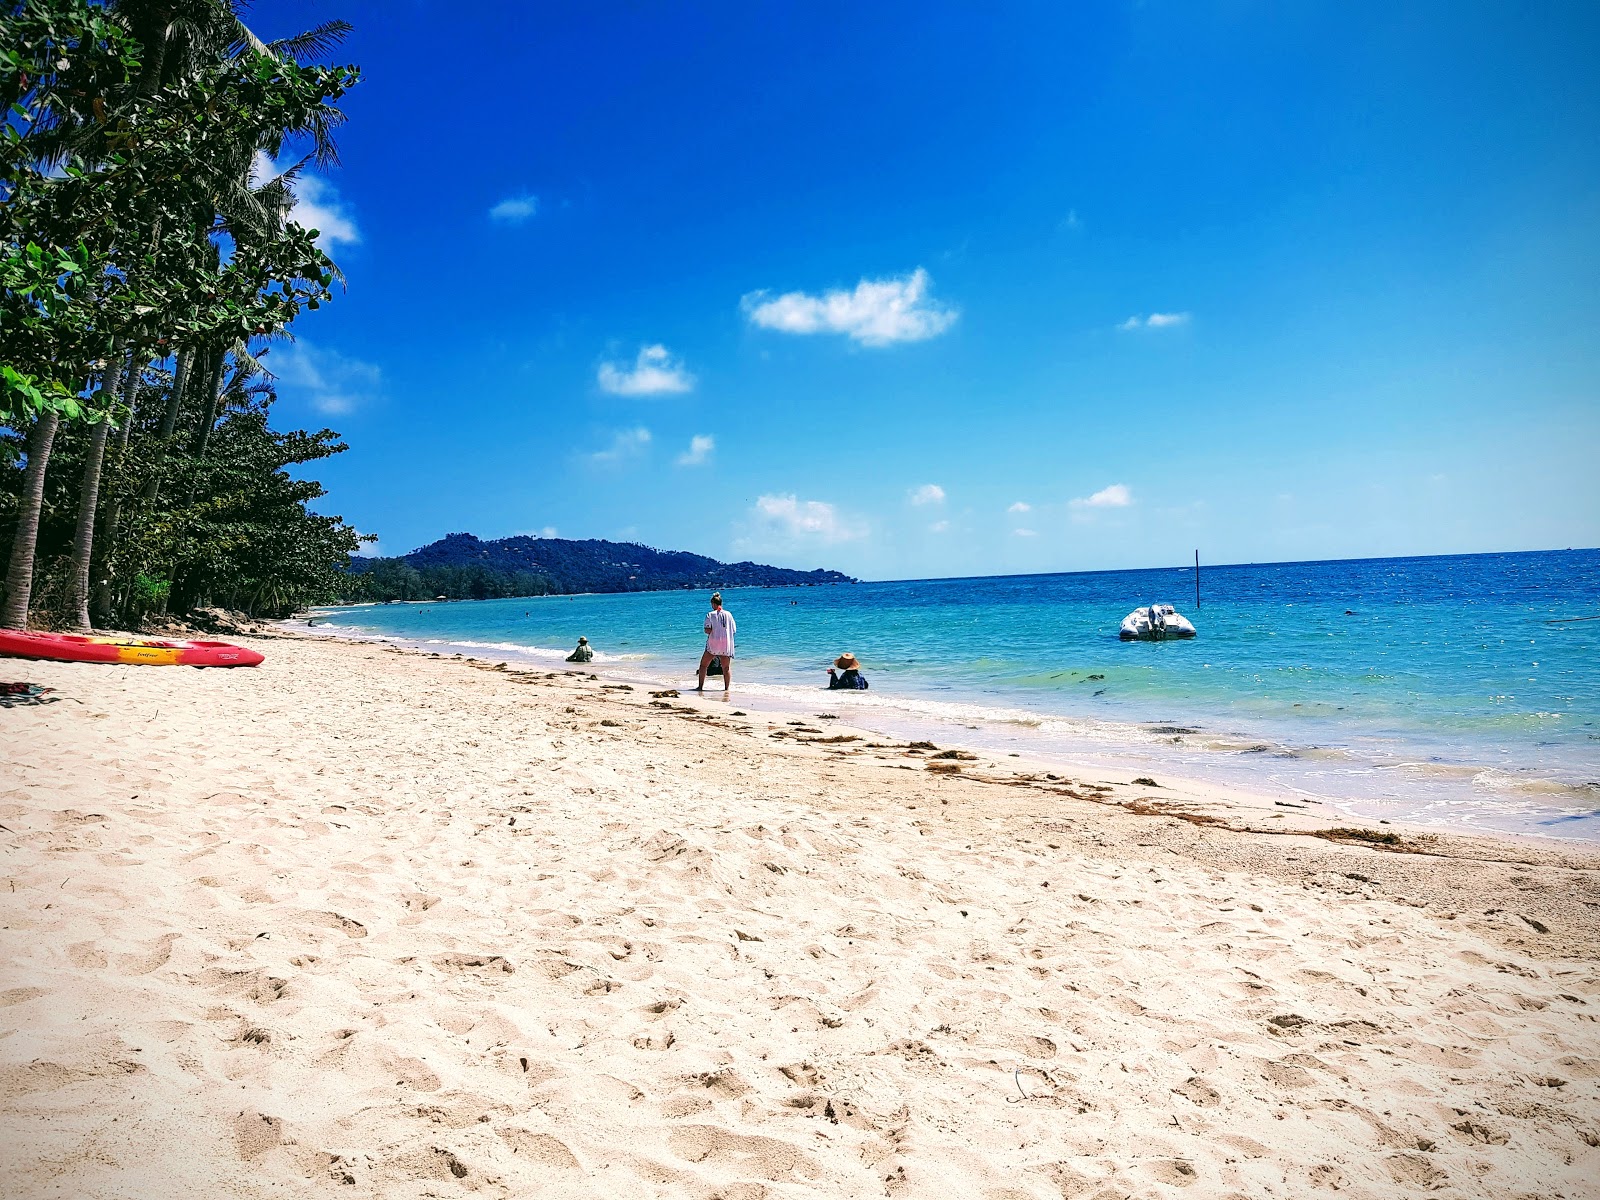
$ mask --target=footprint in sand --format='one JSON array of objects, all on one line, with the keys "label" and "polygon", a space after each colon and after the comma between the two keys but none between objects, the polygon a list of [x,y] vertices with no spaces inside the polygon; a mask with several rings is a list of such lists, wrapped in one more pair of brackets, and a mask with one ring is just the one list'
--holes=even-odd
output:
[{"label": "footprint in sand", "polygon": [[1185,1187],[1194,1184],[1198,1178],[1196,1168],[1185,1159],[1172,1158],[1155,1160],[1144,1164],[1146,1172],[1159,1182],[1172,1186]]},{"label": "footprint in sand", "polygon": [[815,1165],[808,1155],[788,1143],[764,1136],[739,1134],[714,1125],[688,1125],[675,1128],[668,1135],[668,1143],[673,1152],[687,1162],[711,1162],[724,1169],[733,1168],[772,1182],[791,1177],[797,1172],[806,1178],[815,1175]]},{"label": "footprint in sand", "polygon": [[377,1174],[377,1182],[414,1186],[417,1180],[428,1179],[457,1181],[467,1179],[471,1174],[471,1169],[456,1153],[443,1147],[433,1146],[389,1159]]},{"label": "footprint in sand", "polygon": [[252,1111],[241,1111],[234,1119],[233,1123],[237,1152],[242,1159],[250,1161],[283,1143],[282,1119]]},{"label": "footprint in sand", "polygon": [[231,970],[220,968],[209,968],[198,975],[197,982],[220,994],[245,998],[263,1004],[270,1004],[281,998],[288,986],[288,980],[269,976],[261,969],[241,970]]},{"label": "footprint in sand", "polygon": [[436,968],[452,973],[461,973],[471,971],[511,974],[515,971],[515,965],[501,955],[476,955],[456,953],[435,956],[432,961]]},{"label": "footprint in sand", "polygon": [[552,1135],[530,1131],[522,1127],[508,1126],[496,1128],[496,1132],[518,1157],[548,1169],[579,1171],[582,1167],[579,1161],[566,1144]]},{"label": "footprint in sand", "polygon": [[1198,1076],[1194,1076],[1181,1085],[1172,1089],[1175,1094],[1181,1095],[1199,1107],[1205,1108],[1217,1106],[1221,1101],[1220,1094],[1213,1088]]},{"label": "footprint in sand", "polygon": [[87,1066],[69,1066],[46,1060],[37,1060],[23,1065],[0,1068],[0,1097],[8,1098],[35,1092],[56,1092],[67,1085],[94,1078],[138,1074],[147,1071],[143,1064],[124,1060],[96,1061]]},{"label": "footprint in sand", "polygon": [[353,919],[331,912],[321,912],[308,915],[307,919],[310,923],[339,929],[352,938],[365,938],[368,932],[365,925]]},{"label": "footprint in sand", "polygon": [[107,954],[97,948],[96,943],[91,940],[71,944],[67,949],[68,958],[74,966],[86,969],[104,968],[108,962]]},{"label": "footprint in sand", "polygon": [[129,975],[142,975],[147,974],[166,964],[171,958],[173,944],[180,935],[173,933],[163,935],[149,943],[142,952],[121,956],[118,961],[118,969],[123,973]]}]

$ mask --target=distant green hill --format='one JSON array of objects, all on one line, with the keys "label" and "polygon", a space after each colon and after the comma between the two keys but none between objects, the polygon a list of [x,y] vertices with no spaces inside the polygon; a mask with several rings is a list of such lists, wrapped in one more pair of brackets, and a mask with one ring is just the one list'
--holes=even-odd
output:
[{"label": "distant green hill", "polygon": [[430,599],[442,595],[452,599],[479,599],[530,595],[667,590],[749,586],[797,586],[856,582],[838,571],[799,571],[750,562],[726,563],[690,552],[658,550],[635,543],[516,536],[486,542],[468,533],[454,533],[399,558],[351,558],[341,599],[355,601]]}]

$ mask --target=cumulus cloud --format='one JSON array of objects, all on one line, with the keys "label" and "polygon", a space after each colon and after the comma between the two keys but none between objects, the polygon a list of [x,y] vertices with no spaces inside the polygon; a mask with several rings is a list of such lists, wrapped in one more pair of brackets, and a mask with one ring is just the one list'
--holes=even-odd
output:
[{"label": "cumulus cloud", "polygon": [[865,528],[842,516],[834,504],[813,500],[801,500],[793,493],[761,495],[753,511],[759,523],[790,538],[812,539],[826,544],[852,540],[865,536]]},{"label": "cumulus cloud", "polygon": [[1086,515],[1094,510],[1130,507],[1133,502],[1131,491],[1125,484],[1111,484],[1087,497],[1073,499],[1069,505],[1077,514]]},{"label": "cumulus cloud", "polygon": [[929,525],[929,531],[933,533],[940,534],[947,532],[951,526],[949,520],[940,520]]},{"label": "cumulus cloud", "polygon": [[1036,531],[1026,528],[1018,528],[1013,531],[1014,536],[1031,538],[1037,536]]},{"label": "cumulus cloud", "polygon": [[531,194],[505,198],[491,207],[488,214],[491,220],[508,224],[521,224],[535,216],[538,211],[538,199]]},{"label": "cumulus cloud", "polygon": [[625,396],[645,396],[689,392],[696,380],[663,344],[642,346],[632,366],[609,362],[601,363],[597,375],[599,386],[608,393]]},{"label": "cumulus cloud", "polygon": [[343,355],[301,339],[287,345],[273,348],[264,361],[286,394],[301,396],[320,412],[330,415],[343,415],[353,411],[375,396],[382,382],[381,370],[377,365]]},{"label": "cumulus cloud", "polygon": [[745,294],[740,303],[748,319],[757,326],[794,334],[841,333],[864,345],[877,347],[932,338],[947,330],[960,315],[955,308],[933,302],[927,297],[930,281],[927,271],[920,267],[908,275],[876,280],[862,279],[852,291],[837,288],[817,295],[794,291],[771,298],[766,290]]},{"label": "cumulus cloud", "polygon": [[647,428],[639,427],[620,431],[615,434],[611,443],[607,448],[590,455],[591,460],[600,464],[613,464],[641,456],[648,448],[652,440],[651,432]]},{"label": "cumulus cloud", "polygon": [[1187,312],[1163,313],[1155,312],[1145,316],[1133,315],[1117,327],[1122,330],[1136,330],[1141,328],[1158,329],[1182,326],[1190,322],[1191,314]]},{"label": "cumulus cloud", "polygon": [[1032,506],[1026,502],[1018,501],[1009,506],[1006,511],[1013,514],[1020,514],[1032,511]]},{"label": "cumulus cloud", "polygon": [[937,484],[929,483],[908,491],[908,500],[914,505],[921,506],[931,504],[943,503],[946,497],[944,489]]},{"label": "cumulus cloud", "polygon": [[677,457],[676,461],[679,466],[698,466],[707,463],[715,449],[715,438],[710,435],[694,435],[691,440],[689,449]]},{"label": "cumulus cloud", "polygon": [[[317,231],[316,243],[327,253],[340,244],[358,244],[362,239],[353,219],[346,210],[335,187],[322,177],[302,171],[289,182],[289,189],[293,197],[289,220],[303,228]],[[265,152],[256,151],[251,172],[251,186],[259,186],[280,176],[288,167],[277,164]]]}]

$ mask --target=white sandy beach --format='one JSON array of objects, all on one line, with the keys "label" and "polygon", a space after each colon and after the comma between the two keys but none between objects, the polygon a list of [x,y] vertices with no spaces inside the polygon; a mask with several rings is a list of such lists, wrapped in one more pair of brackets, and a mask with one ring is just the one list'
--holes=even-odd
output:
[{"label": "white sandy beach", "polygon": [[1600,1195],[1600,853],[1526,842],[1406,835],[1398,851],[1308,835],[1337,823],[1205,788],[975,758],[943,758],[802,714],[777,715],[589,679],[317,639],[269,638],[261,669],[206,672],[5,661],[0,675],[55,686],[60,702],[0,711],[0,937],[0,1166],[12,1197],[785,1197],[1384,1197],[1580,1197]]}]

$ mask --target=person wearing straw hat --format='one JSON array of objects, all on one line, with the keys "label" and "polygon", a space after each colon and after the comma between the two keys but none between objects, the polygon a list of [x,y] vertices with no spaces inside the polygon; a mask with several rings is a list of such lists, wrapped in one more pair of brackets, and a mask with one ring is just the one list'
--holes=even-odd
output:
[{"label": "person wearing straw hat", "polygon": [[699,665],[697,692],[703,692],[708,668],[713,660],[717,660],[723,677],[725,698],[731,687],[731,666],[735,650],[734,644],[736,625],[731,613],[724,609],[720,592],[714,592],[711,598],[711,609],[706,615],[703,628],[708,640]]},{"label": "person wearing straw hat", "polygon": [[838,657],[828,671],[829,679],[828,690],[865,690],[869,687],[867,681],[860,673],[860,663],[852,653],[845,652]]},{"label": "person wearing straw hat", "polygon": [[580,636],[576,648],[565,660],[570,663],[590,663],[593,658],[593,652],[586,636]]}]

